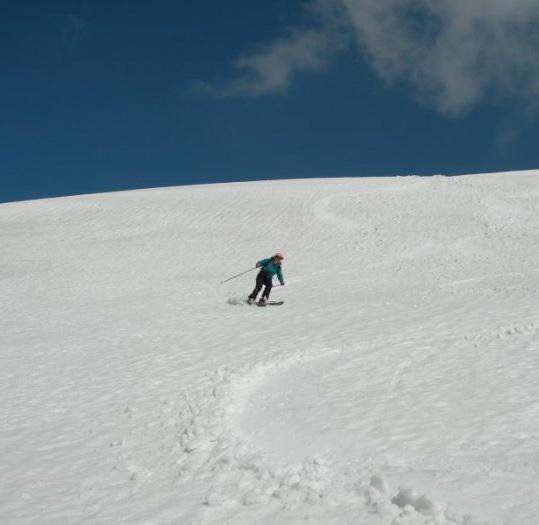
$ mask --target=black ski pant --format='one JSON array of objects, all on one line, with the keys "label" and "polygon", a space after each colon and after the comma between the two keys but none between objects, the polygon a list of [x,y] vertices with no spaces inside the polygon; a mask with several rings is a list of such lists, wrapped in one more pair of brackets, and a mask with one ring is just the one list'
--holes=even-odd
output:
[{"label": "black ski pant", "polygon": [[256,299],[259,293],[263,286],[265,286],[264,292],[263,292],[262,296],[268,299],[272,288],[272,282],[273,276],[268,274],[263,271],[258,273],[256,280],[256,285],[253,291],[249,297],[254,300]]}]

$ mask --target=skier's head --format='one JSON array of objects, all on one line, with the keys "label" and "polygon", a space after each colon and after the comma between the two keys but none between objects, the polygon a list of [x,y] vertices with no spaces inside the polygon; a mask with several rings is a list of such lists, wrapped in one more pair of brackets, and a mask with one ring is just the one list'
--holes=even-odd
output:
[{"label": "skier's head", "polygon": [[280,262],[284,259],[282,252],[276,252],[274,256],[272,257],[275,261]]}]

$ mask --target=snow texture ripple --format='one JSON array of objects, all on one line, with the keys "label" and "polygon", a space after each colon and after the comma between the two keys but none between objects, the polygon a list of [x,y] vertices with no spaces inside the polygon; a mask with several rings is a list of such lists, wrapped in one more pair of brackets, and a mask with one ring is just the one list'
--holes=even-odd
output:
[{"label": "snow texture ripple", "polygon": [[[1,205],[0,318],[0,519],[1,523],[288,524],[300,523],[385,525],[448,524],[535,525],[539,507],[539,171],[487,175],[281,181],[182,187],[54,199]],[[221,280],[247,269],[277,249],[284,251],[286,287],[275,287],[271,298],[287,300],[281,308],[254,308],[244,303],[253,286],[255,271],[220,286]]]}]

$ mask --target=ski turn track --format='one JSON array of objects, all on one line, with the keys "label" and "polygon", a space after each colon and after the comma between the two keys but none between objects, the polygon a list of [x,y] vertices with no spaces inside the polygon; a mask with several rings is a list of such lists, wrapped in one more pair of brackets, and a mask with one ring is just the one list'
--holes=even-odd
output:
[{"label": "ski turn track", "polygon": [[[282,181],[172,188],[0,205],[0,220],[6,257],[1,264],[0,293],[7,299],[1,311],[0,400],[2,404],[0,516],[7,523],[293,524],[298,523],[389,525],[448,524],[535,525],[539,507],[539,313],[539,172],[523,172],[483,176]],[[272,299],[287,301],[278,309],[251,308],[242,301],[253,287],[254,272],[221,286],[217,283],[278,249],[283,250],[286,287],[272,290]]]}]

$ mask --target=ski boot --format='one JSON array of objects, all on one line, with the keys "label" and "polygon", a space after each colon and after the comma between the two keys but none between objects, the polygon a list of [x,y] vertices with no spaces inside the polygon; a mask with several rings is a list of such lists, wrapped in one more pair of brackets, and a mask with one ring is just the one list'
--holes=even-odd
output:
[{"label": "ski boot", "polygon": [[250,306],[251,305],[255,302],[255,299],[251,297],[250,296],[247,300],[247,302]]},{"label": "ski boot", "polygon": [[258,306],[264,306],[264,308],[267,304],[267,301],[265,297],[263,297],[257,302]]}]

